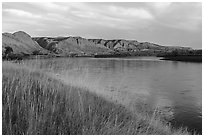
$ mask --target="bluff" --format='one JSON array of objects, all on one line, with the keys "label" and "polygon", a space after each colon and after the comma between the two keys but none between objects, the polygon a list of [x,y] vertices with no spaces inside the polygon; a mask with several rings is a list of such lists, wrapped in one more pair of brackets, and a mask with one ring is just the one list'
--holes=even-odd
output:
[{"label": "bluff", "polygon": [[34,37],[33,40],[34,40],[42,47],[54,53],[67,55],[74,54],[79,56],[88,55],[86,56],[97,55],[109,55],[114,54],[123,55],[123,54],[135,56],[140,55],[151,56],[155,56],[157,55],[170,53],[175,50],[186,52],[194,49],[187,47],[166,46],[162,46],[157,44],[146,42],[139,42],[135,40],[129,40],[117,39],[113,40],[95,39],[87,39],[79,37],[55,37],[57,38],[49,37]]},{"label": "bluff", "polygon": [[164,46],[159,45],[157,44],[146,42],[139,42],[135,40],[126,40],[120,39],[112,40],[94,39],[89,39],[89,41],[91,41],[95,43],[104,45],[104,46],[109,48],[110,49],[114,50],[115,52],[122,53],[128,53],[131,55],[139,55],[154,56],[156,55],[169,53],[175,50],[182,51],[186,51],[193,50],[192,48],[188,47]]},{"label": "bluff", "polygon": [[87,56],[97,54],[109,54],[114,51],[110,49],[101,44],[98,44],[88,40],[88,39],[83,38],[79,37],[58,37],[54,38],[48,37],[36,37],[32,39],[34,40],[42,47],[56,54],[67,55],[76,55],[80,56],[87,55]]},{"label": "bluff", "polygon": [[179,53],[188,53],[194,50],[189,47],[165,46],[160,45],[148,42],[139,42],[135,40],[113,39],[115,40],[95,39],[87,39],[80,37],[32,37],[28,34],[22,31],[19,31],[12,34],[10,33],[2,33],[2,54],[4,59],[12,55],[18,55],[25,56],[36,55],[71,56],[94,56],[101,55],[105,56],[114,55],[121,56],[125,55],[130,56],[152,56],[165,55],[171,53],[176,50]]}]

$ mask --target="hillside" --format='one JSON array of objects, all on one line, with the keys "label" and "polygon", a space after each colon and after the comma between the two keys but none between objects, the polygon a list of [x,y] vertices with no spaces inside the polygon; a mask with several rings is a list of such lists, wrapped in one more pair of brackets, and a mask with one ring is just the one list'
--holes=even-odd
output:
[{"label": "hillside", "polygon": [[14,33],[13,34],[9,33],[3,33],[2,36],[2,54],[3,58],[8,54],[10,54],[22,56],[37,54],[48,54],[49,52],[49,51],[45,49],[40,46],[39,46],[37,42],[32,40],[31,36],[24,32],[20,31]]},{"label": "hillside", "polygon": [[90,39],[88,40],[98,44],[101,44],[115,51],[120,52],[128,52],[129,54],[136,55],[150,55],[148,56],[157,55],[163,53],[173,52],[171,51],[175,50],[192,50],[192,48],[186,47],[180,47],[162,46],[157,44],[146,42],[139,42],[135,40],[120,40],[122,39],[110,40],[94,39]]},{"label": "hillside", "polygon": [[[165,55],[170,53],[176,50],[179,53],[183,53],[187,54],[192,51],[195,51],[191,48],[187,47],[166,46],[162,46],[157,44],[146,42],[139,42],[135,40],[129,40],[117,39],[113,40],[95,39],[87,39],[80,37],[32,37],[28,34],[22,31],[19,31],[12,34],[10,33],[2,33],[2,55],[4,59],[9,59],[7,58],[13,59],[10,57],[17,56],[43,55],[56,56],[101,56],[99,55],[105,56],[107,55],[108,57],[113,55],[122,56],[152,56]],[[13,58],[16,59],[16,57]]]},{"label": "hillside", "polygon": [[112,52],[112,50],[106,47],[101,44],[97,44],[86,39],[79,37],[58,37],[54,38],[44,37],[37,37],[32,39],[36,40],[40,46],[57,54],[70,55],[70,54],[85,55],[92,55],[96,53],[101,54],[106,54]]},{"label": "hillside", "polygon": [[157,44],[146,42],[139,42],[135,40],[129,40],[117,39],[113,40],[95,39],[87,39],[79,37],[58,37],[54,38],[48,37],[34,37],[33,40],[35,40],[40,46],[57,54],[71,55],[70,54],[81,56],[85,55],[89,56],[96,55],[109,55],[116,54],[120,56],[121,55],[128,55],[135,56],[140,55],[151,56],[155,56],[161,54],[166,54],[176,50],[184,52],[193,50],[192,48],[186,47],[166,46],[162,46]]}]

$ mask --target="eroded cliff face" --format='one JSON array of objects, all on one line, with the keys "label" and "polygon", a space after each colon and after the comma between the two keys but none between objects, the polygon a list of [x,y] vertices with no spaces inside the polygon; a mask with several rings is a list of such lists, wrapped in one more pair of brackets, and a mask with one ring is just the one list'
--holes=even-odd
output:
[{"label": "eroded cliff face", "polygon": [[95,39],[90,39],[88,40],[98,44],[101,44],[110,49],[115,50],[128,51],[130,49],[134,49],[132,50],[136,49],[136,48],[139,43],[140,42],[128,40],[120,40],[122,39],[115,40],[111,40]]},{"label": "eroded cliff face", "polygon": [[135,40],[131,40],[117,39],[113,40],[95,39],[87,39],[80,37],[32,37],[28,34],[22,31],[19,31],[12,34],[10,33],[2,33],[2,53],[4,57],[11,53],[13,54],[34,55],[50,54],[62,56],[84,56],[103,55],[107,55],[115,54],[119,55],[121,54],[132,55],[136,55],[134,56],[141,55],[152,56],[160,54],[165,54],[171,52],[175,50],[181,51],[183,52],[192,50],[192,48],[185,47],[181,47],[163,46],[157,44],[146,42],[139,42]]},{"label": "eroded cliff face", "polygon": [[84,55],[99,54],[103,54],[112,52],[112,50],[106,47],[101,44],[98,44],[83,38],[79,37],[61,37],[53,38],[43,37],[40,37],[36,38],[32,38],[37,41],[40,46],[57,54],[75,54]]},{"label": "eroded cliff face", "polygon": [[131,55],[147,55],[151,56],[152,55],[156,55],[162,53],[170,52],[176,49],[181,50],[192,50],[191,48],[181,47],[162,46],[157,44],[146,42],[139,42],[135,40],[126,40],[118,39],[114,40],[94,39],[87,39],[79,37],[59,37],[55,38],[43,37],[40,37],[36,38],[32,38],[37,41],[39,45],[57,54],[70,54],[74,53],[80,55],[106,54],[121,53],[127,53]]}]

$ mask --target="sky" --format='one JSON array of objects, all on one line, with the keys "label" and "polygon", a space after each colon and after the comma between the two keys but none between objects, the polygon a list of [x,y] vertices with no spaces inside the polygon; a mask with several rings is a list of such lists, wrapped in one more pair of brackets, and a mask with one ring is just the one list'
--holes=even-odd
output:
[{"label": "sky", "polygon": [[12,2],[2,2],[2,31],[12,33],[18,31],[24,31],[32,36],[80,36],[86,38],[116,39],[136,40],[140,42],[151,42],[166,46],[178,46],[191,47],[197,49],[202,48],[202,3],[182,2],[183,3],[169,2],[160,3],[146,2],[118,2],[120,3],[113,2],[81,3],[83,2],[74,3],[66,2],[62,3],[48,2],[40,2],[26,3],[20,2],[16,3]]}]

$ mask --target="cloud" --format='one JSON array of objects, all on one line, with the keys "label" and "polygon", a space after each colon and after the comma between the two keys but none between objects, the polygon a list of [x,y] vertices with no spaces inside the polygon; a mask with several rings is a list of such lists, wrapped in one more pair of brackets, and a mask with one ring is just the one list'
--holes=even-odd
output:
[{"label": "cloud", "polygon": [[[76,2],[72,3],[68,2],[34,2],[30,3],[22,2],[2,2],[2,30],[7,32],[12,31],[24,30],[31,35],[48,35],[52,36],[63,35],[93,36],[94,37],[109,39],[115,38],[133,39],[145,41],[151,40],[151,42],[159,43],[162,42],[165,46],[165,43],[175,45],[177,40],[182,41],[184,45],[186,45],[185,41],[191,40],[196,45],[202,41],[201,35],[202,23],[202,4],[200,3],[187,2],[183,3],[173,2],[138,2],[116,2],[88,3]],[[179,42],[178,44],[182,46]]]},{"label": "cloud", "polygon": [[158,16],[157,15],[157,20],[158,24],[160,24],[169,27],[185,30],[190,31],[195,31],[199,29],[202,22],[202,10],[201,4],[195,3],[173,3],[165,12]]},{"label": "cloud", "polygon": [[167,10],[168,12],[168,10],[170,7],[172,3],[170,2],[157,2],[153,3],[147,3],[147,4],[151,9],[152,7],[152,10],[156,13],[154,14],[158,14],[165,13]]},{"label": "cloud", "polygon": [[[70,7],[70,11],[69,13],[76,19],[80,22],[82,28],[83,26],[87,27],[94,26],[98,25],[98,27],[103,27],[115,29],[123,29],[121,30],[127,29],[131,29],[134,25],[134,29],[138,28],[142,28],[147,27],[142,25],[147,24],[148,20],[152,20],[154,17],[146,10],[140,7],[136,8],[125,8],[120,5],[113,5],[105,3],[101,4],[91,3],[72,3],[68,6]],[[135,27],[134,24],[138,24]]]},{"label": "cloud", "polygon": [[153,17],[149,12],[144,9],[140,8],[126,8],[114,6],[110,6],[108,7],[110,14],[117,16],[125,17],[126,18],[130,18],[135,17],[141,19],[153,19]]},{"label": "cloud", "polygon": [[35,2],[33,3],[29,3],[33,5],[34,5],[39,8],[46,10],[50,12],[59,12],[63,11],[64,12],[69,10],[69,6],[65,6],[61,3],[46,2],[41,2],[39,3]]},{"label": "cloud", "polygon": [[40,15],[36,15],[26,11],[15,9],[3,9],[3,12],[6,12],[15,16],[16,15],[17,16],[31,18],[41,18],[41,16]]},{"label": "cloud", "polygon": [[71,13],[76,16],[78,17],[85,18],[95,18],[99,15],[98,14],[90,11],[72,11]]}]

